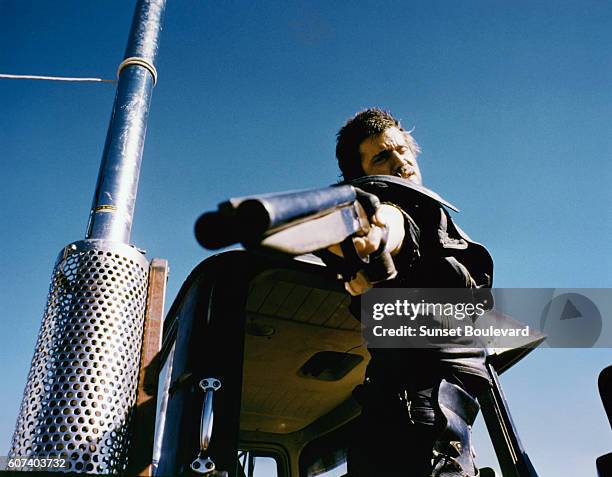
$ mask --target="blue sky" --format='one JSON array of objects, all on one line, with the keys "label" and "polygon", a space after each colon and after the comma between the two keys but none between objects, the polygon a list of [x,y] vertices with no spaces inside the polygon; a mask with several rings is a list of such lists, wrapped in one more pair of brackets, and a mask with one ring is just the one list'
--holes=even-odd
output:
[{"label": "blue sky", "polygon": [[[475,239],[487,245],[495,260],[497,287],[612,287],[610,241],[612,234],[612,139],[610,111],[612,96],[612,5],[603,1],[447,1],[276,2],[169,0],[158,59],[159,82],[154,92],[131,242],[170,262],[169,303],[191,269],[208,254],[195,243],[191,229],[198,215],[229,196],[328,185],[338,178],[334,157],[334,134],[347,117],[365,106],[380,106],[400,117],[422,146],[421,166],[426,184],[462,209],[456,221]],[[114,95],[113,85],[0,80],[0,157],[2,167],[0,289],[3,313],[0,325],[0,363],[5,383],[0,394],[0,455],[7,452],[46,297],[53,264],[63,246],[83,238]],[[541,475],[595,475],[594,457],[612,450],[611,432],[596,392],[596,374],[612,360],[608,350],[539,350],[502,377],[523,441]],[[0,0],[0,73],[113,77],[124,53],[134,2],[122,0],[100,2]],[[492,455],[481,426],[477,430],[480,464],[491,463]]]}]

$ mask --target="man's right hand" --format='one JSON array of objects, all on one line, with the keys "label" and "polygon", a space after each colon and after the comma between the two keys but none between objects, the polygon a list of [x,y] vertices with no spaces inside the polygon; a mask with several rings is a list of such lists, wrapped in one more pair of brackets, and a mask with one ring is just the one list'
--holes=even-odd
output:
[{"label": "man's right hand", "polygon": [[[382,204],[378,209],[375,215],[370,219],[371,223],[371,228],[367,235],[360,237],[355,237],[352,239],[358,254],[363,258],[379,250],[384,232],[384,226],[389,227],[386,248],[392,255],[399,253],[405,235],[404,224],[404,218],[400,210],[392,205],[386,204]],[[358,272],[356,277],[344,285],[351,295],[360,295],[372,287],[372,285],[365,275]],[[327,249],[336,255],[343,257],[342,251],[340,245],[336,244]]]},{"label": "man's right hand", "polygon": [[[356,249],[360,256],[364,258],[378,250],[383,236],[383,227],[387,226],[389,230],[386,248],[393,255],[397,254],[400,250],[405,235],[404,226],[404,219],[399,209],[389,204],[382,204],[378,209],[375,215],[370,219],[371,223],[371,228],[367,235],[360,237],[354,237],[353,240]],[[341,257],[343,256],[339,243],[328,248],[333,253]]]}]

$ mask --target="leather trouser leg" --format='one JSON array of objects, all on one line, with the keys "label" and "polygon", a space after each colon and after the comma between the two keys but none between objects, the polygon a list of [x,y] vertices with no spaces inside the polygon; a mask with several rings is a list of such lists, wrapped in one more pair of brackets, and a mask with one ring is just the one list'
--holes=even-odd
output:
[{"label": "leather trouser leg", "polygon": [[428,476],[431,468],[432,452],[438,433],[435,423],[435,413],[432,403],[433,388],[408,393],[404,391],[400,392],[379,388],[371,384],[367,384],[362,387],[360,396],[356,396],[363,408],[357,429],[349,446],[348,457],[348,475],[352,477],[378,476],[383,477],[401,477],[408,476],[415,477]]},{"label": "leather trouser leg", "polygon": [[480,408],[475,400],[459,386],[443,380],[436,387],[415,391],[393,392],[368,384],[361,389],[361,396],[356,396],[363,406],[359,424],[348,451],[348,475],[352,477],[378,476],[385,477],[472,477],[478,475],[473,458],[471,439],[471,427]]}]

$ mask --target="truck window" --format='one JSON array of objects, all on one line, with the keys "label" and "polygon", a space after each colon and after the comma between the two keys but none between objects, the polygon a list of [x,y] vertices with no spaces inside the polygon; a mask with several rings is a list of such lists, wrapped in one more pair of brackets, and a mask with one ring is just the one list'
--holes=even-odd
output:
[{"label": "truck window", "polygon": [[278,464],[275,457],[268,455],[260,455],[255,451],[239,451],[238,458],[237,477],[278,477]]},{"label": "truck window", "polygon": [[[307,469],[306,475],[309,477],[341,477],[347,475],[347,468],[346,455],[340,460],[332,464],[331,466],[326,468],[319,465],[316,465],[311,468]],[[313,464],[320,464],[323,462],[316,462]]]},{"label": "truck window", "polygon": [[341,477],[347,474],[347,470],[346,453],[344,449],[332,449],[325,455],[323,455],[309,464],[305,470],[303,477]]}]

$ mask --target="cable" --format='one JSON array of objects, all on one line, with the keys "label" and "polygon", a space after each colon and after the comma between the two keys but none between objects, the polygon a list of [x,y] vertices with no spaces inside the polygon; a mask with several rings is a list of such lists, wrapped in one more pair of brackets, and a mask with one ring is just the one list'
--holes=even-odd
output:
[{"label": "cable", "polygon": [[11,79],[21,79],[38,80],[57,81],[80,82],[91,82],[112,83],[116,83],[118,80],[113,80],[97,78],[91,78],[83,77],[79,78],[73,77],[57,77],[49,76],[29,75],[25,75],[3,74],[0,73],[0,78]]},{"label": "cable", "polygon": [[155,85],[157,81],[157,71],[154,65],[146,59],[138,57],[130,57],[123,60],[118,67],[117,76],[116,80],[103,79],[99,78],[79,77],[60,77],[50,76],[32,75],[0,74],[0,78],[9,79],[22,79],[37,80],[56,81],[79,82],[90,82],[113,83],[117,83],[120,75],[123,69],[128,66],[134,65],[143,67],[149,71],[152,76],[153,81],[153,85]]}]

